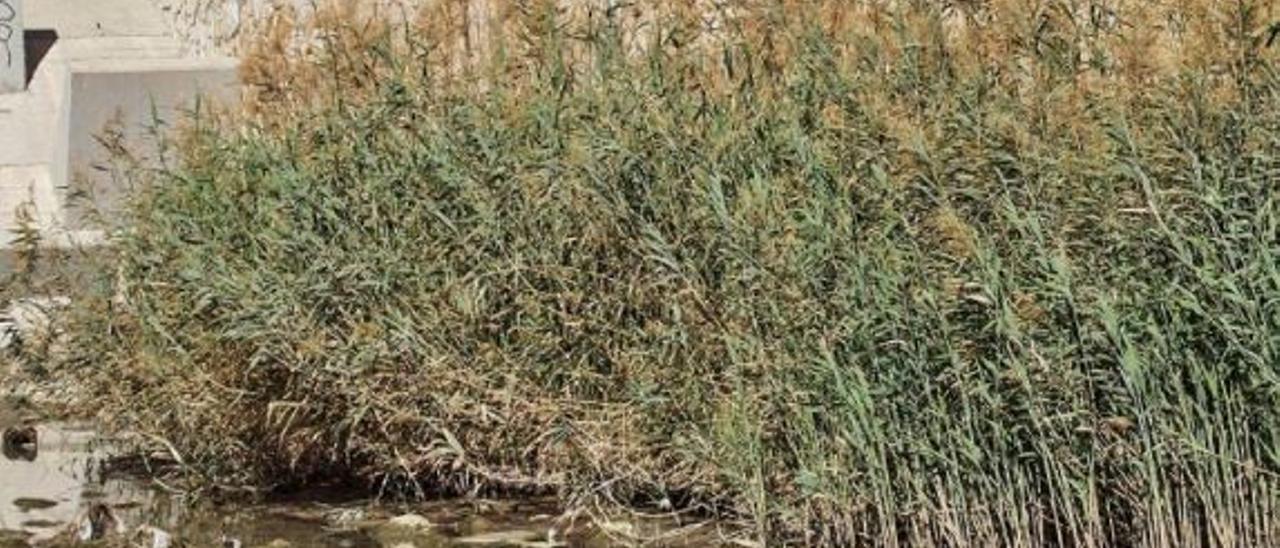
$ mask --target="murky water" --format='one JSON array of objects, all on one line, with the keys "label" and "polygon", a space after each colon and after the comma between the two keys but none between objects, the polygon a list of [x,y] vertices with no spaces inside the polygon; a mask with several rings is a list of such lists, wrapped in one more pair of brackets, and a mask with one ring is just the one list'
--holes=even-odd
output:
[{"label": "murky water", "polygon": [[0,431],[27,424],[36,428],[37,444],[6,448],[0,459],[0,546],[74,546],[84,526],[105,532],[107,545],[162,547],[171,546],[369,547],[424,548],[463,546],[578,546],[593,547],[634,544],[637,538],[649,539],[644,544],[666,546],[702,546],[724,544],[710,525],[665,519],[568,528],[553,502],[536,500],[510,501],[451,500],[405,506],[387,505],[368,500],[335,498],[332,493],[304,495],[266,503],[235,505],[195,504],[149,480],[115,474],[106,469],[110,446],[87,424],[45,422],[0,403]]},{"label": "murky water", "polygon": [[34,540],[45,540],[55,535],[58,526],[71,522],[80,508],[86,505],[86,490],[91,498],[97,494],[85,486],[94,459],[89,448],[93,433],[87,430],[72,428],[37,428],[41,441],[33,448],[18,448],[18,452],[7,451],[0,463],[0,530],[24,531]]}]

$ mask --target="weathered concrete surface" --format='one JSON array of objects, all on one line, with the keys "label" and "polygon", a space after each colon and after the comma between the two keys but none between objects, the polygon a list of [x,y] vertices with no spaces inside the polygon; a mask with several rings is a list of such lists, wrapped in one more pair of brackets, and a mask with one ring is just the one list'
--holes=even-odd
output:
[{"label": "weathered concrete surface", "polygon": [[26,224],[33,226],[49,226],[58,223],[59,201],[54,189],[48,178],[47,170],[42,165],[0,166],[0,203],[5,205],[0,211],[0,227],[6,227],[5,233],[0,236],[0,247],[17,237],[16,231]]},{"label": "weathered concrete surface", "polygon": [[163,12],[155,7],[149,0],[27,0],[27,27],[31,29],[56,29],[61,38],[123,37],[136,37],[141,36],[170,37],[170,31]]},{"label": "weathered concrete surface", "polygon": [[[173,34],[190,54],[201,55],[213,53],[236,54],[243,44],[240,38],[252,34],[256,27],[276,13],[285,10],[292,10],[303,20],[320,7],[333,3],[339,4],[350,3],[394,17],[414,14],[418,8],[441,0],[153,0],[169,18]],[[465,9],[468,20],[475,21],[486,14],[491,14],[497,5],[494,0],[466,0]],[[581,0],[557,0],[562,3]]]},{"label": "weathered concrete surface", "polygon": [[25,88],[26,78],[26,68],[24,50],[23,0],[0,0],[0,93],[9,93],[20,92]]},{"label": "weathered concrete surface", "polygon": [[225,57],[192,59],[185,56],[183,45],[173,37],[168,14],[151,0],[27,0],[25,18],[29,29],[42,29],[45,40],[54,39],[33,71],[25,93],[0,94],[0,250],[12,243],[18,222],[15,210],[21,206],[41,231],[42,243],[48,247],[82,246],[102,240],[101,232],[88,231],[82,209],[70,209],[68,189],[77,173],[100,192],[93,205],[108,208],[118,199],[121,189],[94,179],[103,174],[93,169],[103,150],[95,137],[110,120],[117,120],[127,143],[145,151],[142,128],[151,121],[153,104],[168,128],[182,119],[180,112],[200,92],[231,101],[235,100],[235,61]]},{"label": "weathered concrete surface", "polygon": [[67,225],[74,229],[92,228],[90,213],[112,217],[126,188],[110,174],[111,156],[99,141],[99,137],[110,135],[128,150],[131,157],[145,165],[158,165],[156,134],[164,134],[191,121],[199,101],[213,100],[221,104],[233,102],[238,95],[237,62],[229,59],[190,60],[185,58],[128,61],[111,60],[76,63],[71,66],[71,91],[67,137],[67,157],[54,162],[66,164],[73,187],[89,191],[90,203],[76,204],[67,209]]},{"label": "weathered concrete surface", "polygon": [[[67,165],[71,123],[69,108],[72,98],[70,83],[73,66],[115,59],[135,60],[176,55],[179,49],[170,41],[158,38],[84,38],[59,40],[49,52],[34,75],[26,92],[0,95],[0,247],[7,245],[13,238],[12,230],[16,228],[15,207],[24,206],[34,215],[38,226],[47,228],[63,225],[63,188],[68,184],[70,170]],[[63,235],[49,232],[46,243],[59,241]]]},{"label": "weathered concrete surface", "polygon": [[160,54],[177,50],[148,43],[151,39],[84,39],[58,44],[26,93],[0,96],[0,248],[12,243],[18,223],[16,209],[23,206],[46,235],[46,245],[69,241],[66,232],[95,229],[84,222],[85,207],[70,208],[68,190],[75,181],[83,182],[98,192],[93,205],[106,212],[122,191],[92,168],[106,158],[97,137],[110,122],[115,122],[126,143],[144,159],[153,148],[143,139],[155,113],[163,123],[161,129],[179,124],[198,93],[229,102],[236,98],[236,61],[227,58],[197,59],[166,58]]}]

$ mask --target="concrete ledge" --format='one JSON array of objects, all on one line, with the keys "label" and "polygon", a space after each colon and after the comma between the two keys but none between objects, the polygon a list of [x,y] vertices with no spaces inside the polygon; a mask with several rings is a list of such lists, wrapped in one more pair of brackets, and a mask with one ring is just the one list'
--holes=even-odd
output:
[{"label": "concrete ledge", "polygon": [[[240,62],[236,59],[227,57],[181,58],[163,57],[159,58],[99,59],[77,59],[68,63],[73,74],[102,74],[135,73],[143,77],[152,73],[183,72],[212,75],[229,72],[234,77]],[[228,82],[219,82],[219,85],[228,85]],[[230,85],[236,85],[233,80]]]},{"label": "concrete ledge", "polygon": [[60,36],[57,43],[59,58],[67,62],[75,62],[80,60],[135,59],[178,58],[181,52],[180,45],[169,39],[156,37],[120,37],[98,38],[68,38]]}]

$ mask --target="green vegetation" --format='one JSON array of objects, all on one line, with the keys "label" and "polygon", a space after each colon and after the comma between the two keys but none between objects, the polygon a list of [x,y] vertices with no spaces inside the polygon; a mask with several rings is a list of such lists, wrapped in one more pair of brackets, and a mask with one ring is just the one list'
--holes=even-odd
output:
[{"label": "green vegetation", "polygon": [[[139,188],[116,246],[123,298],[81,334],[107,418],[164,440],[209,484],[275,487],[340,477],[413,494],[480,490],[557,492],[575,508],[674,502],[747,523],[756,537],[771,544],[1252,546],[1280,543],[1280,213],[1280,76],[1266,27],[1277,14],[1247,2],[1117,3],[1113,6],[1012,2],[873,4],[777,0],[708,13],[557,12],[544,6],[501,14],[480,47],[472,30],[364,19],[352,13],[267,26],[244,74],[256,91],[248,113],[195,124],[164,171],[127,171]],[[313,49],[297,50],[294,36],[319,31]]]}]

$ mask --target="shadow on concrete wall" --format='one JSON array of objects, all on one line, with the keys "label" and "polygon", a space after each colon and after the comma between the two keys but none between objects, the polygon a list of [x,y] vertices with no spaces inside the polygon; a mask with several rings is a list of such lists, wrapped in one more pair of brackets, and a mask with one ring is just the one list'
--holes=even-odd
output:
[{"label": "shadow on concrete wall", "polygon": [[25,76],[27,85],[29,85],[39,64],[45,57],[56,42],[58,38],[57,32],[53,30],[26,30],[23,34],[23,39],[25,51]]}]

